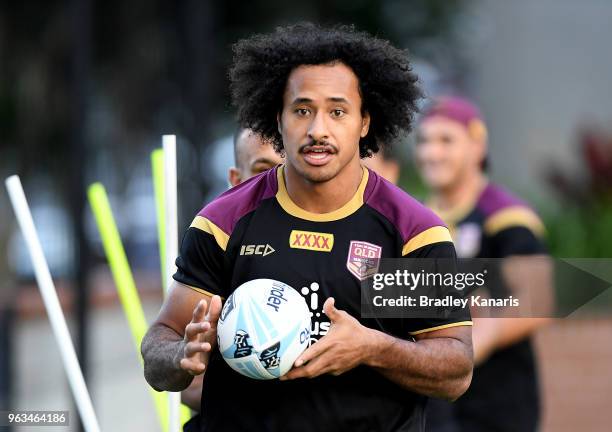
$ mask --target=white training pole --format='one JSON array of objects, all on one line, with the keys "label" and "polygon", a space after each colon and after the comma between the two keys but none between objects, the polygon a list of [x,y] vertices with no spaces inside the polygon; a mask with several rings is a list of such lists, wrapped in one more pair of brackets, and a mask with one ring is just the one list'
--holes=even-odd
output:
[{"label": "white training pole", "polygon": [[[164,159],[164,179],[165,201],[165,218],[166,224],[165,243],[166,247],[165,256],[166,281],[164,281],[164,289],[166,296],[173,280],[172,276],[176,271],[175,260],[178,254],[178,216],[177,193],[177,169],[176,146],[176,135],[163,135],[162,140]],[[180,392],[169,392],[168,402],[169,406],[168,416],[169,426],[168,432],[180,432]]]},{"label": "white training pole", "polygon": [[78,361],[50,272],[34,224],[19,177],[15,175],[6,179],[6,185],[15,214],[26,242],[33,265],[37,281],[51,324],[53,331],[59,347],[64,366],[77,407],[84,426],[87,432],[100,432],[99,425],[93,407]]}]

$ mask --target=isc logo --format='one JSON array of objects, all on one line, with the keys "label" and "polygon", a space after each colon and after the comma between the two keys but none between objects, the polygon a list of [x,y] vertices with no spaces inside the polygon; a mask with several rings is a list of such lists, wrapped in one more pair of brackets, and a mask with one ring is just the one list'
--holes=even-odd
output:
[{"label": "isc logo", "polygon": [[266,256],[276,251],[268,244],[264,245],[242,245],[240,251],[239,255],[257,255]]}]

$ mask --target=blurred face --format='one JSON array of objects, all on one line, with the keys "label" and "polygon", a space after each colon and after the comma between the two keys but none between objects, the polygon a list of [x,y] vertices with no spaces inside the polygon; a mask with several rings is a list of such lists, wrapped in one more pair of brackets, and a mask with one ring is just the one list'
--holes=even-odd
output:
[{"label": "blurred face", "polygon": [[229,180],[231,185],[235,186],[240,183],[279,164],[283,163],[284,159],[273,149],[272,145],[262,140],[261,136],[252,132],[248,129],[244,129],[240,135],[236,144],[238,155],[237,167],[231,168],[229,172]]},{"label": "blurred face", "polygon": [[425,120],[419,127],[415,152],[415,158],[418,168],[425,183],[434,190],[443,190],[451,187],[462,180],[463,176],[471,174],[475,170],[480,172],[480,164],[484,155],[484,143],[473,139],[464,125],[453,120],[438,116],[434,116]]},{"label": "blurred face", "polygon": [[350,164],[359,164],[359,139],[366,136],[369,125],[369,115],[361,115],[361,98],[358,87],[358,79],[352,70],[340,62],[329,65],[301,66],[293,70],[289,76],[283,99],[283,111],[278,115],[279,131],[282,136],[288,166],[296,170],[299,175],[312,182],[325,182],[333,178]]}]

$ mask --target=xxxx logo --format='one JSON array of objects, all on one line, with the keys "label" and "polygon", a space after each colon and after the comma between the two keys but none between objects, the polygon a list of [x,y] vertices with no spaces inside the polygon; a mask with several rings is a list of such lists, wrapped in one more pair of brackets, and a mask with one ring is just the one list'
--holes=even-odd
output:
[{"label": "xxxx logo", "polygon": [[303,249],[326,252],[330,252],[333,248],[334,238],[333,234],[293,230],[292,230],[290,235],[289,244],[291,248]]}]

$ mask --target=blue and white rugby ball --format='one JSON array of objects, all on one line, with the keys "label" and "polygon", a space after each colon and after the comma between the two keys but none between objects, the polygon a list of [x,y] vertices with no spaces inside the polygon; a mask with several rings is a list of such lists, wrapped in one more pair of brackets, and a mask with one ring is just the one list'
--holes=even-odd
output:
[{"label": "blue and white rugby ball", "polygon": [[297,358],[307,347],[310,339],[311,325],[310,312],[305,300],[300,293],[285,283],[270,279],[256,279],[247,282],[238,287],[226,301],[221,312],[217,329],[218,345],[223,358],[232,369],[250,378],[264,380],[277,378],[288,372]]}]

